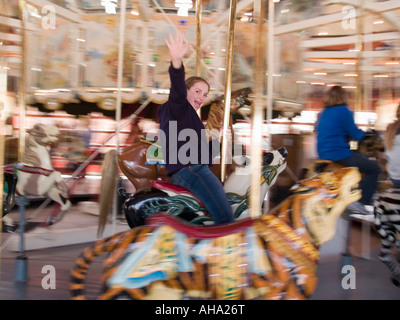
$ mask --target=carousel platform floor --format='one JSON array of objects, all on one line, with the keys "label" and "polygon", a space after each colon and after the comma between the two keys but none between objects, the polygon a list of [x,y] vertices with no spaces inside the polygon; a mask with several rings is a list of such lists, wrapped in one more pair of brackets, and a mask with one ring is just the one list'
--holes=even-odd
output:
[{"label": "carousel platform floor", "polygon": [[[41,226],[47,215],[54,208],[50,205],[37,214],[37,210],[41,202],[32,203],[26,209],[26,216],[29,221],[27,231],[24,238],[25,250],[22,258],[19,250],[20,238],[19,233],[1,233],[0,270],[0,300],[69,300],[69,273],[81,251],[97,239],[97,202],[86,199],[75,203],[65,215],[62,220],[49,227]],[[372,225],[356,219],[349,220],[341,218],[338,222],[336,235],[334,239],[321,246],[318,270],[318,286],[310,300],[400,300],[400,287],[396,287],[390,280],[390,272],[383,263],[378,260],[378,255],[380,244],[378,237]],[[102,264],[104,257],[100,256],[92,263],[91,272],[87,279],[87,294],[89,299],[95,299],[100,287],[100,277]],[[46,273],[42,268],[48,265],[53,266],[56,271],[56,289],[42,289],[42,280]],[[355,266],[355,289],[344,289],[341,282],[347,273],[342,271],[343,264]],[[104,236],[128,229],[127,225],[117,221],[108,221]],[[17,221],[19,216],[18,207],[9,215]],[[22,278],[27,281],[21,281],[21,260],[26,269],[26,274],[22,274]],[[349,255],[343,257],[346,247]]]}]

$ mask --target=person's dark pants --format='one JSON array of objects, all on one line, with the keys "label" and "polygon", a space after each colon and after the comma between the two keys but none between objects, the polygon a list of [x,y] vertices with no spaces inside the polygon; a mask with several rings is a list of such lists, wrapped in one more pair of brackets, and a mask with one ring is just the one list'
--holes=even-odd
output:
[{"label": "person's dark pants", "polygon": [[394,188],[400,189],[400,180],[392,179],[390,179],[392,183]]},{"label": "person's dark pants", "polygon": [[210,170],[208,165],[198,164],[200,165],[193,165],[184,168],[172,175],[173,183],[189,190],[197,197],[201,200],[213,218],[214,218],[215,224],[219,224],[233,222],[234,218],[231,207],[229,203],[222,185],[218,178]]},{"label": "person's dark pants", "polygon": [[381,173],[381,169],[378,163],[359,153],[354,153],[352,156],[336,162],[345,166],[346,167],[357,167],[362,175],[362,179],[360,183],[360,188],[362,191],[362,196],[360,202],[365,205],[371,205],[372,199],[377,187],[379,174]]}]

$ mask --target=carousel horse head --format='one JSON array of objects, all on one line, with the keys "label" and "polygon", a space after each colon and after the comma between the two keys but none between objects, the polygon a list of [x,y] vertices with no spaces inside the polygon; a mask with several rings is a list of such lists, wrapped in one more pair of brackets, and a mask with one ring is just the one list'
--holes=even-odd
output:
[{"label": "carousel horse head", "polygon": [[37,143],[40,145],[44,146],[57,142],[59,137],[60,133],[59,129],[55,126],[47,126],[43,124],[35,124],[32,128],[27,130],[27,132],[32,139]]},{"label": "carousel horse head", "polygon": [[319,245],[331,239],[335,232],[336,220],[349,204],[361,198],[361,191],[358,187],[358,184],[361,179],[361,175],[357,168],[349,167],[343,167],[336,170],[320,173],[307,179],[301,180],[292,186],[291,190],[294,195],[292,196],[302,200],[302,217],[307,221],[308,227],[313,236],[315,243]]},{"label": "carousel horse head", "polygon": [[152,217],[146,225],[116,234],[108,238],[99,240],[81,254],[71,272],[71,292],[73,299],[85,299],[85,282],[90,264],[94,258],[104,252],[110,252],[104,264],[102,292],[97,298],[104,299],[155,299],[159,300],[188,298],[201,299],[308,299],[317,287],[317,271],[319,255],[318,246],[331,238],[336,225],[336,220],[348,204],[359,199],[361,191],[354,191],[361,178],[357,168],[343,168],[333,172],[325,172],[300,182],[294,187],[293,194],[277,208],[259,218],[249,218],[226,225],[202,226],[204,227],[190,225],[169,214],[159,214]]},{"label": "carousel horse head", "polygon": [[141,138],[139,141],[134,143],[131,145],[126,147],[119,151],[117,160],[120,169],[134,186],[136,190],[146,189],[150,187],[150,181],[160,177],[166,176],[166,171],[165,166],[157,163],[149,162],[148,159],[148,151],[149,147],[152,147],[153,143]]},{"label": "carousel horse head", "polygon": [[384,140],[380,134],[374,130],[370,130],[365,133],[365,136],[363,140],[359,143],[358,147],[358,151],[366,156],[370,158],[378,158],[377,155],[378,152],[384,152],[385,149],[384,144]]}]

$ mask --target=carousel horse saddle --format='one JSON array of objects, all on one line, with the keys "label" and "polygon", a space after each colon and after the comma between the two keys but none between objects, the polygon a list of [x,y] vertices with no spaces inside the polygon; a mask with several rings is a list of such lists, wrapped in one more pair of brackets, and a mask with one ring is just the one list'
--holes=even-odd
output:
[{"label": "carousel horse saddle", "polygon": [[167,194],[171,196],[180,195],[186,195],[194,198],[199,202],[200,206],[204,208],[205,207],[201,200],[195,196],[192,192],[185,188],[174,184],[169,182],[165,182],[157,180],[151,180],[150,183],[151,187],[166,192]]},{"label": "carousel horse saddle", "polygon": [[184,234],[187,236],[199,239],[211,239],[225,236],[237,233],[253,225],[253,218],[247,218],[227,224],[220,225],[200,226],[195,225],[191,224],[172,215],[164,213],[159,213],[151,216],[147,222],[147,224],[156,227],[160,226],[167,225]]}]

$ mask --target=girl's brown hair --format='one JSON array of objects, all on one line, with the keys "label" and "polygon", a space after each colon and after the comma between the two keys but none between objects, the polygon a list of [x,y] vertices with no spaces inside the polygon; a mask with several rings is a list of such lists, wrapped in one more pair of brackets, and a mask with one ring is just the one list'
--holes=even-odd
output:
[{"label": "girl's brown hair", "polygon": [[203,78],[198,76],[192,76],[186,79],[186,85],[187,89],[190,89],[195,83],[200,82],[204,82],[208,87],[209,92],[210,90],[210,86],[208,82]]},{"label": "girl's brown hair", "polygon": [[384,135],[384,141],[387,149],[390,150],[392,149],[394,137],[395,137],[400,127],[400,105],[399,103],[396,114],[397,120],[387,126],[386,131]]},{"label": "girl's brown hair", "polygon": [[347,94],[345,90],[340,86],[336,85],[331,88],[327,93],[324,99],[324,106],[326,107],[338,105],[343,105],[343,104],[347,105]]}]

